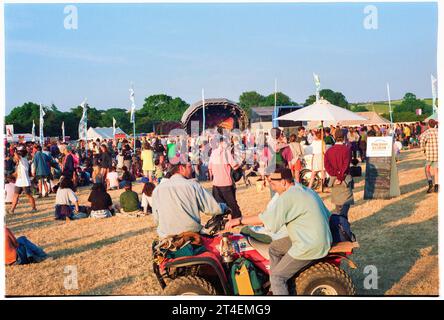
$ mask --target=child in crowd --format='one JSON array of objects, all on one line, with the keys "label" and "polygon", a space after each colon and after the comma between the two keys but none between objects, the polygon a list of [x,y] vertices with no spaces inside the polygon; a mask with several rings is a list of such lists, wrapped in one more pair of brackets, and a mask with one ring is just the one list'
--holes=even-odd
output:
[{"label": "child in crowd", "polygon": [[15,177],[11,175],[12,176],[8,176],[7,180],[8,182],[9,183],[5,184],[5,204],[11,204],[14,196],[15,184]]},{"label": "child in crowd", "polygon": [[353,177],[361,177],[362,175],[362,168],[358,165],[359,161],[358,159],[352,159],[351,162],[352,166],[350,168],[350,175]]},{"label": "child in crowd", "polygon": [[93,165],[92,180],[93,184],[96,183],[102,183],[102,179],[103,179],[101,172],[101,169],[99,165],[98,160],[96,157],[93,161]]},{"label": "child in crowd", "polygon": [[126,166],[123,166],[122,169],[122,175],[120,179],[119,187],[120,189],[124,188],[126,181],[131,182],[134,180],[132,175]]},{"label": "child in crowd", "polygon": [[116,166],[115,168],[114,166],[110,168],[110,170],[107,175],[106,179],[107,189],[110,190],[114,190],[119,189],[119,185],[118,174],[116,171]]},{"label": "child in crowd", "polygon": [[145,214],[152,213],[152,194],[155,188],[154,184],[150,182],[145,182],[142,192],[142,198],[141,205]]},{"label": "child in crowd", "polygon": [[154,163],[155,165],[155,174],[156,182],[159,183],[162,179],[164,175],[164,168],[163,163],[161,163],[159,159],[156,159]]},{"label": "child in crowd", "polygon": [[403,147],[402,139],[399,135],[396,139],[396,140],[393,147],[394,149],[396,160],[396,161],[400,161],[399,160],[400,153]]}]

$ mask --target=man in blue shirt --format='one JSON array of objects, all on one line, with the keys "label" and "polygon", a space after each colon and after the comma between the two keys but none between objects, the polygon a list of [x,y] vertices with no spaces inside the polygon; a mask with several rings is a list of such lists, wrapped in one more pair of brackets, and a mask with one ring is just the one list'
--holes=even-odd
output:
[{"label": "man in blue shirt", "polygon": [[285,225],[289,236],[272,242],[269,249],[271,275],[270,273],[271,290],[274,295],[288,295],[287,281],[295,274],[314,260],[320,259],[326,256],[330,250],[332,239],[329,226],[330,213],[323,203],[321,198],[312,190],[299,184],[294,185],[291,171],[287,169],[283,169],[270,175],[268,180],[273,191],[279,194],[278,198],[262,213],[257,216],[244,217],[237,219],[231,219],[226,226],[226,230],[241,224],[250,225],[264,225],[267,230],[273,233],[277,233]]},{"label": "man in blue shirt", "polygon": [[47,183],[50,173],[50,166],[51,158],[46,154],[42,152],[42,147],[39,145],[35,145],[34,150],[33,163],[35,172],[35,176],[38,182],[39,193],[40,193],[38,197],[40,198],[42,197],[43,189],[44,188],[46,194],[45,197],[49,196],[49,188]]}]

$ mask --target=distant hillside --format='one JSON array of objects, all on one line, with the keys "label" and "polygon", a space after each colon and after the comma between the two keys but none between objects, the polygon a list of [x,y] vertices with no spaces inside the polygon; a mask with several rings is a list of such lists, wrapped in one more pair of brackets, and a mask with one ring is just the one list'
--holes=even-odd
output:
[{"label": "distant hillside", "polygon": [[[353,106],[357,105],[366,107],[369,111],[373,111],[379,114],[389,113],[389,106],[388,101],[379,101],[375,102],[351,103],[352,107]],[[391,101],[392,109],[397,105],[398,105],[403,101],[401,100],[393,100]],[[427,105],[432,106],[432,100],[433,99],[429,98],[427,99],[423,99],[423,100]]]}]

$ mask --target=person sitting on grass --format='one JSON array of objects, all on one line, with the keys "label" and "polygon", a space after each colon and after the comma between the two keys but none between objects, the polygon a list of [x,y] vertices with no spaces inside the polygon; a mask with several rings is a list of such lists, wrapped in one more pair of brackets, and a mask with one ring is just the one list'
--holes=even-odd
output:
[{"label": "person sitting on grass", "polygon": [[109,170],[108,175],[107,173],[106,179],[107,189],[110,190],[114,190],[119,189],[119,186],[118,175],[116,171],[116,167],[114,166],[112,166]]},{"label": "person sitting on grass", "polygon": [[5,227],[5,265],[17,265],[41,262],[47,258],[47,254],[43,250],[23,236],[16,238],[9,228]]},{"label": "person sitting on grass", "polygon": [[110,195],[106,192],[105,187],[102,183],[94,183],[92,190],[87,200],[91,203],[91,209],[90,218],[106,218],[111,217],[114,213],[113,204]]},{"label": "person sitting on grass", "polygon": [[154,183],[147,181],[149,182],[145,182],[142,192],[142,201],[141,205],[145,214],[152,213],[152,194],[155,188],[156,187]]},{"label": "person sitting on grass", "polygon": [[127,183],[125,182],[130,182],[134,181],[134,179],[127,166],[123,166],[122,169],[122,175],[120,179],[119,188],[124,188],[124,185]]},{"label": "person sitting on grass", "polygon": [[121,194],[119,199],[120,201],[120,212],[125,215],[126,214],[135,214],[140,213],[141,209],[141,206],[139,200],[138,195],[136,192],[132,191],[132,184],[130,181],[126,181],[124,187],[125,191]]},{"label": "person sitting on grass", "polygon": [[68,178],[63,178],[60,183],[56,193],[55,218],[57,220],[66,220],[66,218],[72,219],[76,219],[85,218],[87,214],[79,213],[79,204],[78,199],[76,195],[73,190],[74,186],[72,180]]}]

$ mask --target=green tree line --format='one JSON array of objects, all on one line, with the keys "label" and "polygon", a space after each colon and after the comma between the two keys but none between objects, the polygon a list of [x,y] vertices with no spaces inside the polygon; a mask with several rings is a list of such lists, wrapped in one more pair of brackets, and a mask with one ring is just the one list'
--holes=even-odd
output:
[{"label": "green tree line", "polygon": [[[165,94],[157,94],[145,97],[143,107],[136,111],[136,132],[151,132],[156,124],[161,124],[180,121],[182,114],[190,105],[178,96],[174,98]],[[82,115],[82,110],[81,106],[72,107],[69,111],[60,111],[54,104],[50,106],[45,106],[44,129],[45,136],[62,136],[61,123],[65,122],[65,134],[73,139],[78,139],[78,125]],[[130,115],[127,108],[112,107],[102,110],[88,105],[88,127],[111,127],[115,117],[117,127],[128,133],[132,133],[132,123],[130,123]],[[33,119],[36,125],[35,132],[39,134],[39,104],[32,102],[27,102],[20,106],[15,107],[5,118],[5,124],[13,124],[15,133],[31,133]],[[394,121],[415,121],[422,120],[432,113],[431,106],[419,99],[412,93],[406,93],[401,103],[393,108]],[[250,91],[241,93],[238,104],[251,116],[251,107],[273,106],[275,102],[275,94],[263,95],[255,91]],[[320,90],[320,96],[327,100],[331,103],[355,112],[368,111],[365,106],[349,104],[346,98],[342,93],[327,89]],[[276,105],[281,106],[299,105],[286,94],[279,91],[276,95]],[[309,105],[315,101],[315,95],[310,95],[303,105]],[[424,115],[417,116],[415,112],[419,107]],[[389,114],[382,115],[389,120]]]}]

